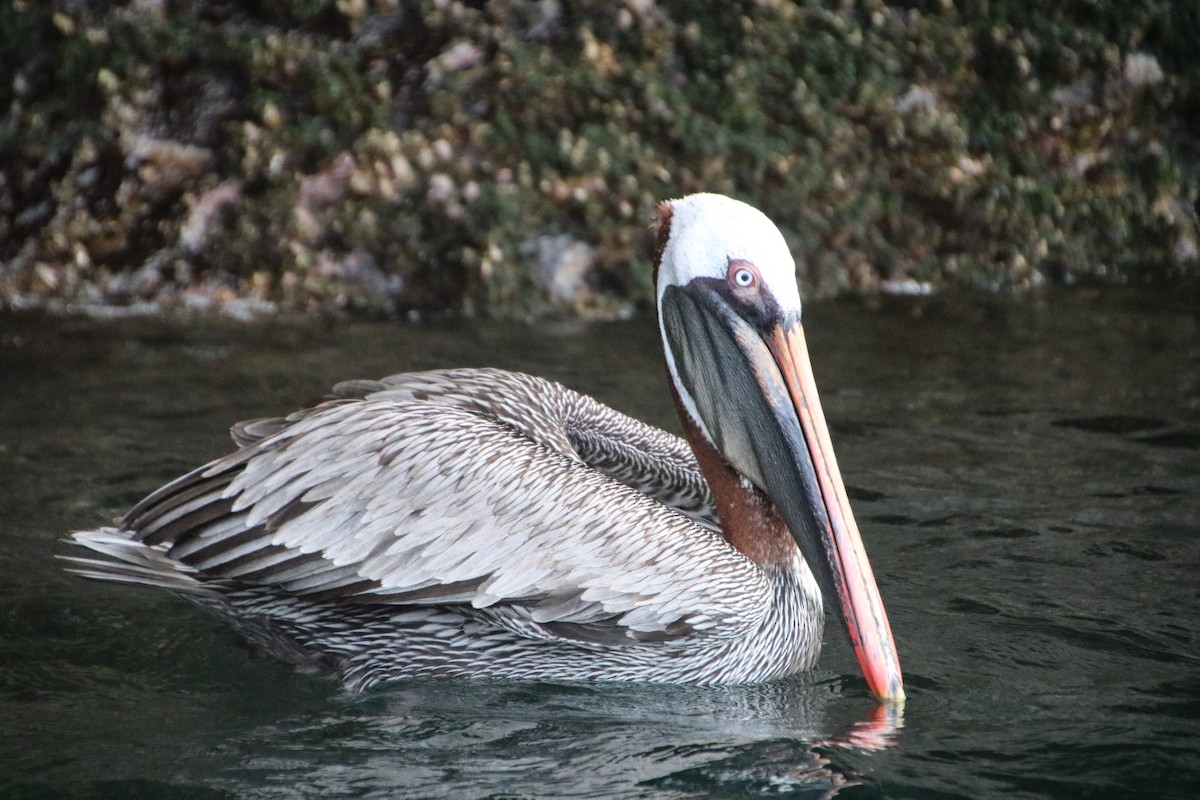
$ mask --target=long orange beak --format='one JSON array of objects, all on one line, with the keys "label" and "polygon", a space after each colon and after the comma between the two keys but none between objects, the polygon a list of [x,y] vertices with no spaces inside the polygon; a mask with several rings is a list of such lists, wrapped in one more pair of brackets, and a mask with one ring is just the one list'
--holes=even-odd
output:
[{"label": "long orange beak", "polygon": [[820,581],[824,565],[839,600],[840,615],[870,689],[881,700],[901,704],[905,698],[901,669],[889,622],[844,486],[817,391],[802,326],[796,321],[790,324],[780,323],[764,338],[790,396],[801,427],[823,503],[827,565],[810,564]]}]

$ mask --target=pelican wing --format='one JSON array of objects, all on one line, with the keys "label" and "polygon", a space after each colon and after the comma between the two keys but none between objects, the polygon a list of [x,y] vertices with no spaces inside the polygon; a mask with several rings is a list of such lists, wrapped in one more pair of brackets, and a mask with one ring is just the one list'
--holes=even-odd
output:
[{"label": "pelican wing", "polygon": [[[324,401],[365,400],[452,405],[504,423],[569,458],[579,460],[674,509],[710,530],[720,531],[711,490],[701,474],[689,445],[682,439],[641,422],[559,384],[534,376],[489,368],[402,373],[377,380],[355,380],[338,383]],[[257,419],[236,423],[230,433],[238,447],[245,447],[274,434],[314,412],[306,408],[285,418]]]},{"label": "pelican wing", "polygon": [[[583,638],[657,640],[693,634],[732,635],[743,633],[766,613],[770,594],[762,572],[714,533],[708,495],[682,442],[591,401],[549,382],[491,369],[409,375],[339,386],[333,399],[285,420],[247,425],[239,450],[164,487],[132,510],[121,523],[141,543],[161,549],[195,576],[276,587],[295,596],[330,602],[469,606],[498,616],[513,615],[549,634]],[[648,464],[665,464],[666,477],[651,478]],[[581,451],[608,466],[590,466]]]}]

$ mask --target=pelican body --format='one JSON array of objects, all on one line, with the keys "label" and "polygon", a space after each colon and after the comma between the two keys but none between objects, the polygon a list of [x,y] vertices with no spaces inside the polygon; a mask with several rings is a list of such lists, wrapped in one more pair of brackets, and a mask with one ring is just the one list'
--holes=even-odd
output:
[{"label": "pelican body", "polygon": [[902,678],[890,628],[842,483],[808,362],[793,260],[777,228],[756,209],[728,197],[702,194],[660,204],[655,253],[658,314],[670,386],[687,439],[655,429],[561,385],[528,375],[493,369],[444,370],[339,384],[325,401],[284,418],[240,422],[232,431],[238,449],[156,490],[112,526],[72,534],[93,555],[68,558],[73,570],[88,577],[164,588],[217,612],[262,650],[299,666],[336,677],[352,690],[415,676],[721,683],[765,682],[813,668],[819,656],[825,604],[832,606],[851,640],[871,691],[883,701],[903,701]]}]

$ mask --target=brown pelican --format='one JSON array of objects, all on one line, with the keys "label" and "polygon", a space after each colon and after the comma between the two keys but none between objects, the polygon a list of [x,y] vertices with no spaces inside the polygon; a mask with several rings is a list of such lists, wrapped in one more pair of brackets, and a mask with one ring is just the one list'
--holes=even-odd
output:
[{"label": "brown pelican", "polygon": [[779,231],[761,212],[724,196],[701,194],[660,204],[655,259],[659,322],[672,391],[687,441],[651,427],[553,382],[497,369],[445,370],[342,383],[324,402],[284,418],[242,422],[232,430],[238,449],[149,494],[112,527],[74,533],[72,539],[104,557],[70,557],[74,571],[89,577],[165,588],[216,611],[270,654],[331,675],[355,689],[409,676],[486,676],[525,679],[731,683],[773,680],[814,667],[820,651],[824,600],[836,609],[872,691],[880,700],[903,701],[901,672],[888,622],[844,489],[809,365],[793,259]]}]

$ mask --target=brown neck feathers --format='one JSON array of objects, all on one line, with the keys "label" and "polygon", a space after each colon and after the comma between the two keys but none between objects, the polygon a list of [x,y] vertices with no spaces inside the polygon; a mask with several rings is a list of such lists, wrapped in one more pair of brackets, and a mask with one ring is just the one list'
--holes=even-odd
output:
[{"label": "brown neck feathers", "polygon": [[658,217],[650,226],[649,231],[651,239],[650,244],[650,255],[653,268],[653,285],[657,287],[659,266],[669,237],[673,212],[673,208],[669,201],[663,201],[657,204]]},{"label": "brown neck feathers", "polygon": [[702,474],[709,485],[715,500],[724,538],[736,549],[760,567],[790,565],[796,557],[798,548],[775,506],[766,495],[746,482],[706,438],[684,407],[672,382],[672,394],[688,441],[695,455]]}]

